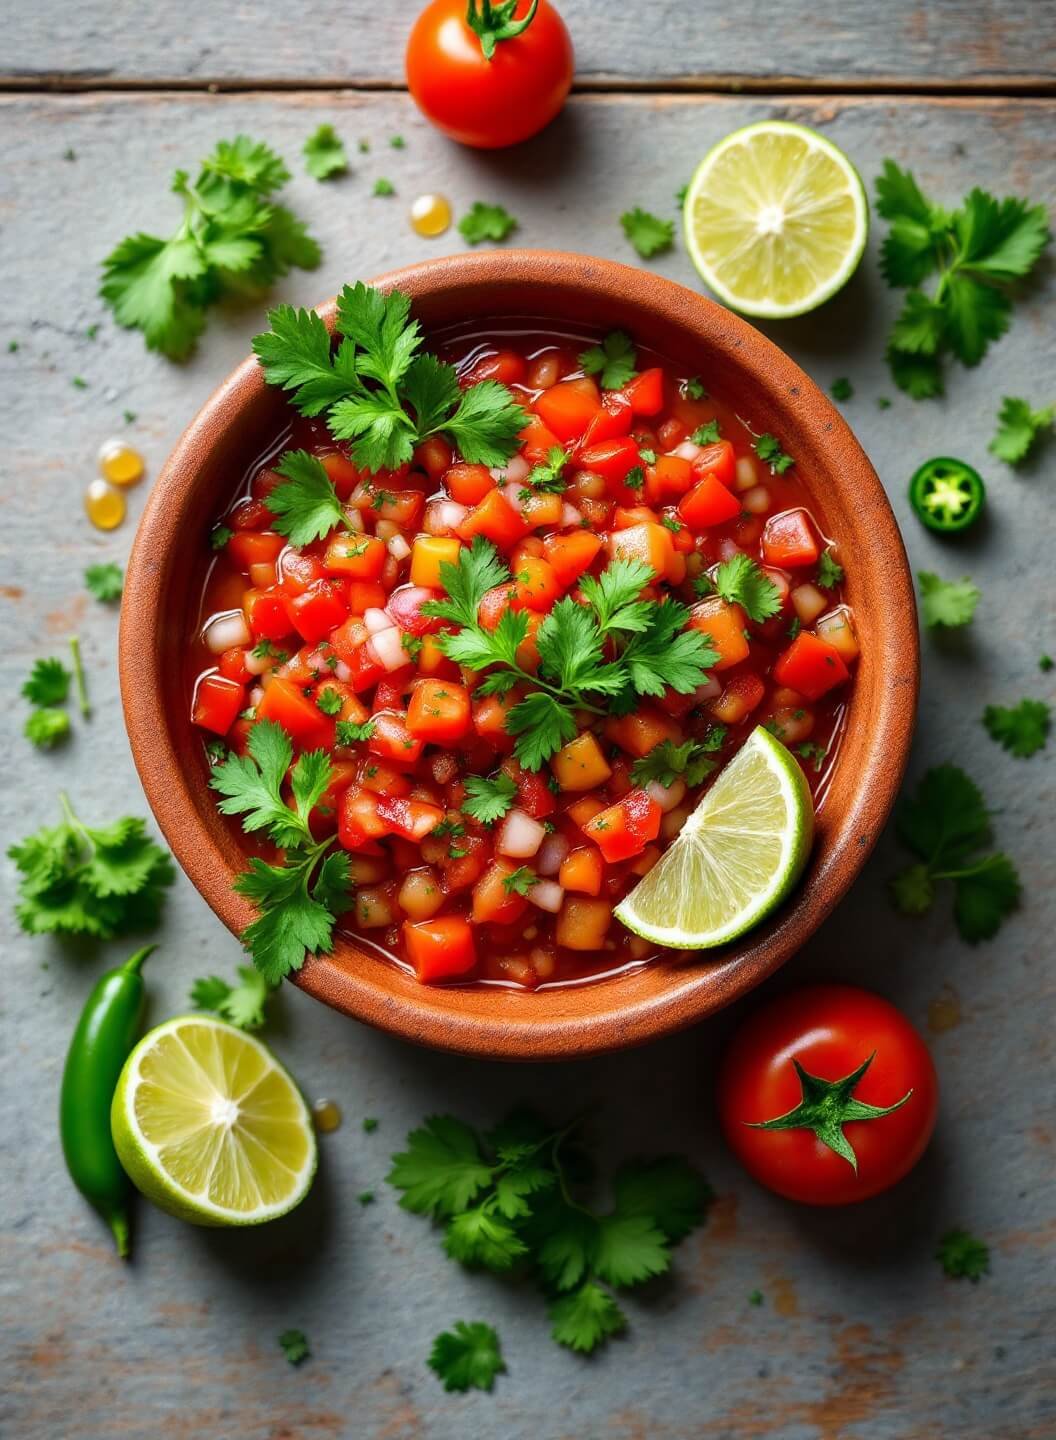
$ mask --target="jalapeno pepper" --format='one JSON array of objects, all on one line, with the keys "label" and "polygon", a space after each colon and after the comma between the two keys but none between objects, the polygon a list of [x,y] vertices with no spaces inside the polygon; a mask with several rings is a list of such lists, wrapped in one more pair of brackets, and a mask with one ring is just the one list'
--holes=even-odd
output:
[{"label": "jalapeno pepper", "polygon": [[985,486],[979,474],[962,460],[946,457],[935,457],[925,462],[912,477],[909,489],[909,499],[915,514],[926,527],[939,533],[953,533],[965,530],[976,521],[985,502]]},{"label": "jalapeno pepper", "polygon": [[129,1255],[129,1227],[128,1204],[131,1187],[115,1151],[111,1135],[110,1113],[113,1094],[125,1060],[139,1035],[144,1008],[145,988],[140,969],[155,948],[154,944],[137,951],[124,965],[103,975],[89,995],[73,1035],[64,1068],[60,1098],[60,1134],[67,1167],[75,1184],[111,1227],[121,1257]]}]

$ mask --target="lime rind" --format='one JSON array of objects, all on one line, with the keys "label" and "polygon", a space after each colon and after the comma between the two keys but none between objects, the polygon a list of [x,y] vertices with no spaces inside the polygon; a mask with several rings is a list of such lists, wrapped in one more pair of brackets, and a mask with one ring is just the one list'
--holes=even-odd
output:
[{"label": "lime rind", "polygon": [[816,309],[843,287],[858,266],[868,238],[869,214],[866,192],[857,171],[845,154],[826,137],[793,122],[761,121],[732,132],[714,145],[701,160],[687,189],[683,211],[686,246],[702,279],[724,303],[743,314],[761,318],[790,318]]},{"label": "lime rind", "polygon": [[615,916],[632,932],[663,947],[678,949],[711,949],[738,937],[767,917],[788,895],[805,867],[813,839],[813,802],[802,769],[787,749],[760,725],[718,777],[686,822],[672,846],[615,909]]}]

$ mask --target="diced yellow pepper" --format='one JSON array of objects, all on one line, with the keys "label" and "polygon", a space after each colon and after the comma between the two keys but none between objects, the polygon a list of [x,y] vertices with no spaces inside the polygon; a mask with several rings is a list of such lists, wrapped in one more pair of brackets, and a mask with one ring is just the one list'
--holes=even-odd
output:
[{"label": "diced yellow pepper", "polygon": [[611,777],[612,771],[594,735],[586,730],[553,755],[550,762],[552,771],[563,791],[587,791],[604,783]]},{"label": "diced yellow pepper", "polygon": [[442,589],[440,570],[441,563],[457,564],[462,543],[456,538],[427,536],[415,539],[412,549],[410,572],[410,584]]}]

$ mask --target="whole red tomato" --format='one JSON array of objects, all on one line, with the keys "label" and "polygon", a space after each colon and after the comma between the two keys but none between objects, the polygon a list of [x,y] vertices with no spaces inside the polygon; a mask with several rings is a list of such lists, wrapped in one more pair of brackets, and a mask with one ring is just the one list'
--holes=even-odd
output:
[{"label": "whole red tomato", "polygon": [[772,1190],[791,1199],[815,1205],[837,1205],[865,1199],[894,1185],[917,1163],[931,1137],[937,1116],[938,1086],[933,1061],[919,1033],[892,1004],[865,990],[831,983],[806,988],[773,1001],[751,1016],[734,1035],[719,1070],[718,1096],[720,1119],[728,1144],[754,1178]]},{"label": "whole red tomato", "polygon": [[521,142],[540,131],[561,110],[573,80],[574,59],[571,41],[563,21],[547,0],[471,0],[467,7],[466,0],[432,0],[414,23],[405,53],[408,87],[419,108],[435,126],[457,141],[480,148],[498,148]]}]

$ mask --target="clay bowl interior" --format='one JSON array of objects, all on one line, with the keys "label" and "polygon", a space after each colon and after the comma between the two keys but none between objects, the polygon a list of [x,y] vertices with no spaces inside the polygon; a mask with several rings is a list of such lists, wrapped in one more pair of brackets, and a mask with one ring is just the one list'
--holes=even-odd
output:
[{"label": "clay bowl interior", "polygon": [[[426,333],[462,322],[510,317],[604,332],[618,327],[706,382],[758,431],[771,431],[796,456],[800,475],[840,546],[862,649],[838,757],[819,813],[814,851],[799,889],[772,920],[723,950],[666,958],[610,979],[531,992],[494,986],[425,987],[394,964],[340,936],[332,955],[309,959],[294,983],[344,1013],[425,1045],[493,1058],[542,1060],[592,1054],[636,1044],[697,1022],[756,986],[800,948],[850,888],[891,810],[908,754],[916,708],[918,646],[913,589],[901,537],[877,476],[838,411],[796,365],[750,325],[696,293],[628,266],[572,254],[511,250],[438,259],[381,276],[376,284],[409,292]],[[197,732],[192,731],[181,651],[197,613],[208,530],[250,462],[272,442],[288,413],[284,397],[265,383],[251,358],[219,388],[187,429],[155,485],[137,534],[127,578],[120,636],[121,687],[132,750],[149,803],[175,856],[216,914],[237,935],[254,918],[252,908],[230,888],[246,857],[215,809]],[[329,324],[333,303],[320,308]]]}]

